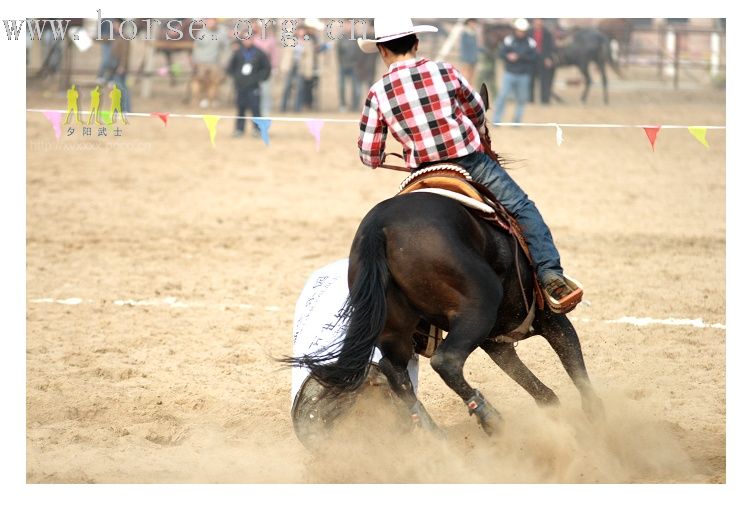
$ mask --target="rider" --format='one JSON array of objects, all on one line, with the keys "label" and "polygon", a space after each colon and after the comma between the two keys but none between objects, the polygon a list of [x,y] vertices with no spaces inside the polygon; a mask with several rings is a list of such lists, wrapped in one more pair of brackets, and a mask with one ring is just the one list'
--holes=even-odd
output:
[{"label": "rider", "polygon": [[417,57],[418,43],[417,33],[436,32],[438,28],[424,25],[414,26],[410,18],[374,18],[375,40],[359,39],[359,47],[366,53],[379,53],[389,71],[369,89],[361,117],[359,145],[361,162],[373,169],[384,163],[387,129],[402,144],[407,165],[414,170],[433,162],[454,162],[468,171],[474,180],[488,187],[502,204],[519,222],[529,247],[539,280],[545,292],[559,302],[573,292],[564,279],[560,258],[550,231],[535,205],[499,163],[482,151],[480,131],[484,131],[485,108],[480,96],[451,64]]}]

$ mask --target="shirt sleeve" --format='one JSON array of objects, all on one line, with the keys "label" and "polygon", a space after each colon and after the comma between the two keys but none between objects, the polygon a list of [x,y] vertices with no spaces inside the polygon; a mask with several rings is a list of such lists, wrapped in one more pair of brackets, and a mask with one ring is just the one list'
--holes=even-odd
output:
[{"label": "shirt sleeve", "polygon": [[384,152],[387,134],[387,127],[383,119],[379,110],[375,94],[371,91],[366,99],[360,122],[360,136],[358,140],[358,144],[360,152],[360,159],[367,167],[376,168],[382,164],[384,160]]},{"label": "shirt sleeve", "polygon": [[459,83],[457,100],[459,101],[462,112],[468,117],[476,128],[480,128],[483,124],[485,119],[485,107],[479,93],[474,90],[467,80],[453,65],[446,64]]}]

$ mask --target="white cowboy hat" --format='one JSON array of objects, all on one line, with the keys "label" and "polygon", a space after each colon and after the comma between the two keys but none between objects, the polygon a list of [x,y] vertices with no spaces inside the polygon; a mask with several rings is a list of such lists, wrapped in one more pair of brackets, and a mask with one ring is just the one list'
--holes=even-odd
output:
[{"label": "white cowboy hat", "polygon": [[426,32],[437,32],[438,28],[427,25],[422,25],[414,26],[410,18],[374,18],[374,33],[375,39],[358,39],[358,44],[362,51],[366,53],[374,53],[378,52],[376,44],[396,39],[410,34],[414,34]]},{"label": "white cowboy hat", "polygon": [[514,21],[513,25],[516,30],[523,31],[528,31],[530,27],[530,25],[527,19],[523,18],[519,18]]}]

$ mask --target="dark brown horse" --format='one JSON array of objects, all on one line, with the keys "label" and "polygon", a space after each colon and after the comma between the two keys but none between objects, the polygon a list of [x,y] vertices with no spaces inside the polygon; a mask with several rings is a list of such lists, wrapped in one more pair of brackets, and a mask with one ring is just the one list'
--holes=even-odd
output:
[{"label": "dark brown horse", "polygon": [[[558,403],[558,397],[521,362],[512,343],[497,342],[494,338],[516,329],[529,313],[526,301],[531,301],[534,281],[531,268],[510,235],[476,218],[459,202],[431,193],[412,193],[388,199],[375,206],[360,223],[351,248],[348,276],[350,291],[344,312],[348,319],[346,335],[337,348],[285,360],[290,364],[308,368],[314,378],[335,394],[357,390],[365,380],[372,354],[378,345],[383,355],[379,365],[394,392],[405,402],[417,424],[436,431],[436,426],[417,398],[407,373],[407,364],[414,352],[413,335],[419,322],[425,321],[449,332],[429,362],[450,388],[457,393],[488,434],[498,432],[502,424],[501,416],[479,391],[468,384],[462,372],[466,359],[478,347],[484,350],[498,366],[530,393],[539,405]],[[601,415],[603,405],[591,386],[576,332],[566,315],[553,313],[547,308],[537,313],[527,336],[541,335],[549,342],[581,394],[584,408],[590,415]],[[485,149],[496,159],[485,132]],[[485,106],[489,106],[485,86],[482,90]]]},{"label": "dark brown horse", "polygon": [[589,69],[591,63],[595,63],[601,75],[603,90],[604,103],[608,105],[608,82],[606,70],[606,64],[610,65],[617,74],[622,75],[617,63],[612,56],[609,38],[597,29],[587,27],[575,29],[565,40],[565,44],[555,49],[552,57],[555,69],[566,66],[577,66],[585,81],[585,88],[580,99],[585,104],[592,82]]}]

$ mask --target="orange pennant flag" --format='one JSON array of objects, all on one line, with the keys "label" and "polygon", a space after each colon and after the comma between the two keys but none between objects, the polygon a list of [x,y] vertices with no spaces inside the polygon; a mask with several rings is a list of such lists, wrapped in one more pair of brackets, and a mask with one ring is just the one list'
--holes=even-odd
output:
[{"label": "orange pennant flag", "polygon": [[655,143],[658,134],[662,126],[658,125],[656,126],[648,126],[642,127],[650,143],[653,150],[655,150]]}]

